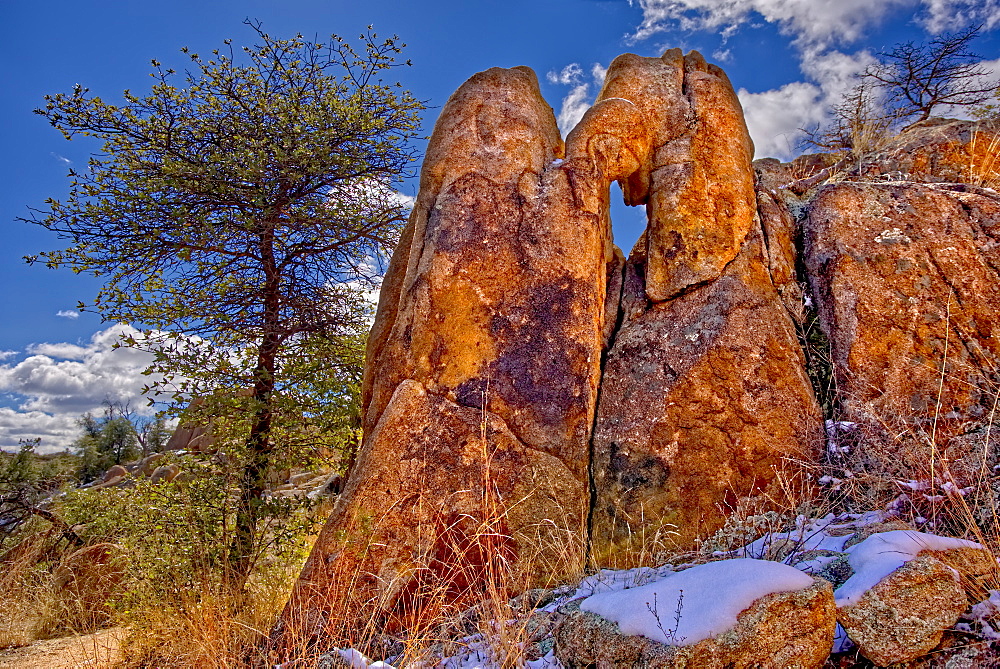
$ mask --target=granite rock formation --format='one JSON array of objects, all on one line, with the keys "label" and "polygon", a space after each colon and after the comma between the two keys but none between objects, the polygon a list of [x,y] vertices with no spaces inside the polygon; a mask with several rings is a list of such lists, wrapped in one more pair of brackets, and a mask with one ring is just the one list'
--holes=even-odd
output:
[{"label": "granite rock formation", "polygon": [[[824,185],[810,203],[805,228],[805,261],[815,294],[821,323],[828,338],[843,419],[859,424],[868,444],[881,440],[881,450],[868,449],[880,469],[911,478],[943,477],[944,460],[975,456],[961,437],[987,425],[995,402],[994,388],[1000,345],[996,338],[996,315],[1000,309],[1000,256],[996,226],[1000,216],[1000,196],[964,185],[903,183],[847,183]],[[964,486],[981,467],[982,453],[964,475],[956,466],[957,483]]]},{"label": "granite rock formation", "polygon": [[733,628],[717,636],[688,645],[669,645],[641,636],[623,634],[618,625],[595,614],[582,611],[578,608],[563,621],[556,633],[555,654],[565,668],[572,669],[588,667],[675,668],[691,667],[718,668],[786,667],[821,668],[830,654],[837,616],[832,589],[829,583],[816,578],[812,586],[801,590],[768,595],[755,601],[739,615]]},{"label": "granite rock formation", "polygon": [[[777,289],[795,285],[791,219],[777,214],[767,217],[770,235],[765,234],[757,208],[751,159],[753,150],[736,96],[723,72],[694,53],[683,57],[674,49],[660,59],[620,58],[612,64],[599,100],[627,96],[654,101],[658,95],[681,101],[677,112],[668,104],[653,137],[648,194],[636,186],[624,190],[631,203],[647,203],[649,226],[625,265],[618,327],[606,358],[593,440],[594,506],[591,513],[594,556],[600,565],[628,566],[657,547],[684,546],[722,526],[726,514],[751,497],[783,498],[784,489],[801,489],[794,460],[811,460],[821,439],[821,417],[804,364],[793,321]],[[672,83],[666,90],[648,89],[637,95],[624,84],[644,80]],[[647,118],[657,118],[650,109],[643,112]]]},{"label": "granite rock formation", "polygon": [[[983,178],[983,136],[972,126],[924,123],[866,162],[815,155],[789,163],[756,161],[738,100],[725,74],[696,54],[673,49],[656,59],[624,54],[612,63],[597,100],[563,142],[529,68],[492,69],[471,77],[446,103],[430,140],[415,206],[388,269],[368,347],[363,392],[364,441],[275,633],[281,642],[349,639],[359,624],[409,629],[488,593],[511,594],[589,566],[631,566],[663,549],[689,548],[723,525],[728,513],[784,506],[814,489],[807,469],[822,458],[872,464],[877,456],[839,444],[840,426],[883,444],[877,454],[900,475],[918,478],[936,467],[958,486],[964,461],[984,462],[990,441],[977,439],[995,397],[997,285],[1000,196],[981,185],[955,185],[970,160]],[[609,185],[618,181],[628,205],[646,205],[648,227],[627,258],[610,239]]]},{"label": "granite rock formation", "polygon": [[346,487],[305,568],[288,611],[306,612],[307,619],[287,622],[290,628],[335,630],[363,609],[394,624],[414,625],[447,604],[480,595],[484,587],[525,587],[535,573],[548,578],[582,566],[589,499],[588,457],[605,333],[605,287],[609,264],[614,260],[608,215],[608,179],[627,174],[608,142],[574,145],[566,158],[551,108],[541,98],[534,74],[526,68],[493,69],[472,77],[448,101],[435,128],[422,171],[420,193],[385,280],[376,321],[369,340],[363,402],[366,437]]}]

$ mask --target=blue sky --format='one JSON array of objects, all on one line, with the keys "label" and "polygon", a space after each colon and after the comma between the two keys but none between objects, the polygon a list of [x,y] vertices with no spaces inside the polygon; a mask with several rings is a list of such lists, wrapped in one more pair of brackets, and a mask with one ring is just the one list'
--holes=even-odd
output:
[{"label": "blue sky", "polygon": [[[1000,0],[473,0],[344,2],[339,0],[125,2],[117,0],[94,2],[52,0],[44,3],[0,2],[0,138],[8,156],[0,165],[0,285],[4,286],[0,327],[0,448],[14,448],[19,437],[41,436],[48,450],[68,445],[77,431],[73,419],[108,399],[137,399],[143,357],[137,353],[110,350],[117,327],[74,307],[93,298],[99,284],[92,278],[23,264],[22,256],[59,247],[59,240],[46,230],[14,221],[49,197],[62,198],[68,189],[67,168],[81,168],[95,145],[79,140],[68,142],[33,111],[46,93],[67,92],[77,82],[107,100],[114,100],[125,87],[139,92],[149,85],[149,59],[183,67],[182,46],[205,53],[229,38],[239,43],[253,39],[244,17],[259,19],[273,36],[338,34],[351,39],[372,23],[379,35],[399,34],[413,67],[397,70],[400,81],[430,105],[424,116],[428,133],[444,100],[472,73],[494,66],[528,65],[538,73],[542,89],[564,127],[570,127],[597,94],[600,73],[621,52],[657,55],[667,48],[696,49],[726,69],[743,102],[759,155],[795,156],[799,127],[823,121],[829,108],[873,54],[903,40],[917,40],[976,21],[987,26],[975,48],[988,60],[1000,58]],[[612,212],[618,243],[627,250],[641,231],[641,212],[618,206]],[[399,190],[413,196],[415,183],[405,183]]]}]

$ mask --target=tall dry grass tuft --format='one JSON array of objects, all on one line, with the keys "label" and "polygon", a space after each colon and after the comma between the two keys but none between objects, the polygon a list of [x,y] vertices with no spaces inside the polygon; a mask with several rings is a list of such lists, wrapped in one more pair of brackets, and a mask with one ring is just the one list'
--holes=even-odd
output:
[{"label": "tall dry grass tuft", "polygon": [[[562,507],[555,489],[528,490],[520,499],[510,498],[496,477],[493,448],[485,408],[476,442],[481,449],[476,458],[477,482],[466,491],[418,491],[386,505],[391,509],[403,504],[424,505],[420,515],[433,521],[422,524],[418,543],[424,555],[406,570],[387,569],[379,574],[361,573],[371,567],[365,556],[374,546],[398,535],[397,518],[388,512],[364,518],[353,516],[335,534],[338,559],[325,573],[312,575],[321,588],[309,590],[308,582],[300,583],[275,635],[272,662],[283,662],[284,667],[314,666],[317,659],[348,647],[376,660],[388,660],[397,666],[409,666],[465,653],[477,653],[479,662],[498,667],[518,667],[537,656],[537,631],[529,619],[537,597],[547,589],[583,576],[586,558],[586,535],[563,521],[573,514]],[[524,522],[540,498],[552,517]],[[578,509],[578,527],[585,528],[585,509]],[[455,495],[454,504],[439,496]],[[437,513],[426,510],[427,504],[438,508]],[[574,507],[574,500],[565,500],[566,507]]]},{"label": "tall dry grass tuft", "polygon": [[102,544],[81,548],[64,543],[60,530],[36,528],[22,531],[21,539],[0,558],[0,640],[0,648],[25,645],[37,640],[69,634],[84,633],[112,625],[114,615],[109,604],[119,586],[121,574],[114,545]]},{"label": "tall dry grass tuft", "polygon": [[1000,187],[1000,162],[998,162],[998,152],[1000,152],[1000,132],[992,131],[986,131],[979,128],[972,131],[971,139],[966,147],[968,158],[965,177],[969,183],[977,186],[996,189]]},{"label": "tall dry grass tuft", "polygon": [[141,608],[130,612],[128,632],[122,645],[125,667],[191,668],[224,669],[239,666],[261,666],[266,663],[263,646],[269,632],[287,597],[293,577],[289,574],[282,583],[252,583],[249,588],[249,596],[225,591],[197,594],[181,593],[177,601],[166,602],[160,607]]},{"label": "tall dry grass tuft", "polygon": [[53,608],[53,596],[48,584],[49,577],[43,566],[51,549],[50,538],[42,533],[27,537],[10,549],[0,560],[0,612],[0,648],[23,646],[45,636],[45,632],[53,626],[51,612]]}]

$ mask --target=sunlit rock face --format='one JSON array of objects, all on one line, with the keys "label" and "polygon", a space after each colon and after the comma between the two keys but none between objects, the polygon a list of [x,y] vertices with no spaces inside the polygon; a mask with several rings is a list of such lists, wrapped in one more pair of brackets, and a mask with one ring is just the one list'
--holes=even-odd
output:
[{"label": "sunlit rock face", "polygon": [[608,168],[585,149],[566,159],[552,110],[541,98],[534,73],[526,68],[492,69],[474,76],[449,99],[431,137],[416,205],[388,271],[369,345],[363,397],[365,438],[347,485],[306,566],[285,618],[287,628],[322,628],[335,635],[357,623],[359,610],[386,620],[388,626],[410,626],[492,588],[517,589],[583,566],[589,498],[588,461],[605,330],[605,281],[614,257],[608,214]]},{"label": "sunlit rock face", "polygon": [[684,56],[674,49],[659,59],[622,56],[612,64],[601,98],[670,99],[672,103],[642,111],[654,130],[644,168],[650,176],[625,192],[635,202],[647,202],[649,226],[624,267],[620,322],[604,365],[593,445],[594,505],[592,516],[594,556],[600,565],[632,566],[659,549],[684,546],[722,526],[726,516],[753,496],[782,501],[790,490],[801,489],[795,462],[811,459],[821,441],[821,420],[791,318],[775,285],[792,284],[790,221],[777,215],[766,218],[771,235],[765,235],[758,213],[751,162],[753,150],[738,100],[725,74],[695,53]]},{"label": "sunlit rock face", "polygon": [[844,418],[856,424],[862,455],[877,469],[906,478],[926,478],[929,474],[967,486],[981,475],[987,431],[996,407],[996,374],[1000,361],[997,316],[1000,311],[1000,197],[995,192],[963,184],[881,183],[832,183],[821,187],[809,205],[805,228],[805,261],[816,296],[821,323],[830,341],[840,405]]},{"label": "sunlit rock face", "polygon": [[[658,547],[683,546],[722,525],[728,508],[766,498],[777,504],[795,483],[797,465],[822,441],[821,420],[782,291],[795,281],[791,218],[758,215],[750,141],[736,95],[724,73],[697,54],[671,50],[658,59],[624,54],[613,62],[598,100],[562,144],[551,108],[541,98],[534,73],[527,68],[493,69],[473,76],[447,101],[430,141],[414,210],[389,267],[368,346],[363,395],[365,436],[347,484],[303,571],[278,631],[285,636],[347,638],[362,621],[412,629],[449,606],[458,606],[490,589],[519,590],[578,570],[585,564],[625,564]],[[611,241],[608,187],[619,180],[628,205],[646,204],[650,225],[627,261]]]}]

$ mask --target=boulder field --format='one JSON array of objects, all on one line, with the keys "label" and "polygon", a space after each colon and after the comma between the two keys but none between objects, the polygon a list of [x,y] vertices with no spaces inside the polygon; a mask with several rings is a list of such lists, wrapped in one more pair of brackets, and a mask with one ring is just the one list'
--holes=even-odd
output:
[{"label": "boulder field", "polygon": [[[854,163],[817,157],[785,165],[773,159],[756,161],[740,104],[724,72],[695,53],[671,49],[658,59],[625,54],[613,61],[596,102],[563,141],[530,68],[491,69],[469,78],[444,105],[428,145],[416,201],[384,280],[368,345],[363,390],[364,439],[331,516],[311,552],[274,637],[281,644],[321,637],[334,644],[364,625],[403,629],[497,591],[515,594],[591,567],[634,568],[659,552],[694,547],[738,510],[784,508],[815,493],[817,464],[864,462],[908,479],[970,476],[985,455],[980,435],[995,408],[996,341],[992,330],[1000,300],[1000,195],[968,178],[963,161],[975,162],[979,128],[968,122],[926,123],[901,135],[885,154]],[[612,241],[609,185],[618,181],[628,205],[646,207],[648,228],[627,257]],[[836,440],[838,425],[853,429],[853,451]]]}]

